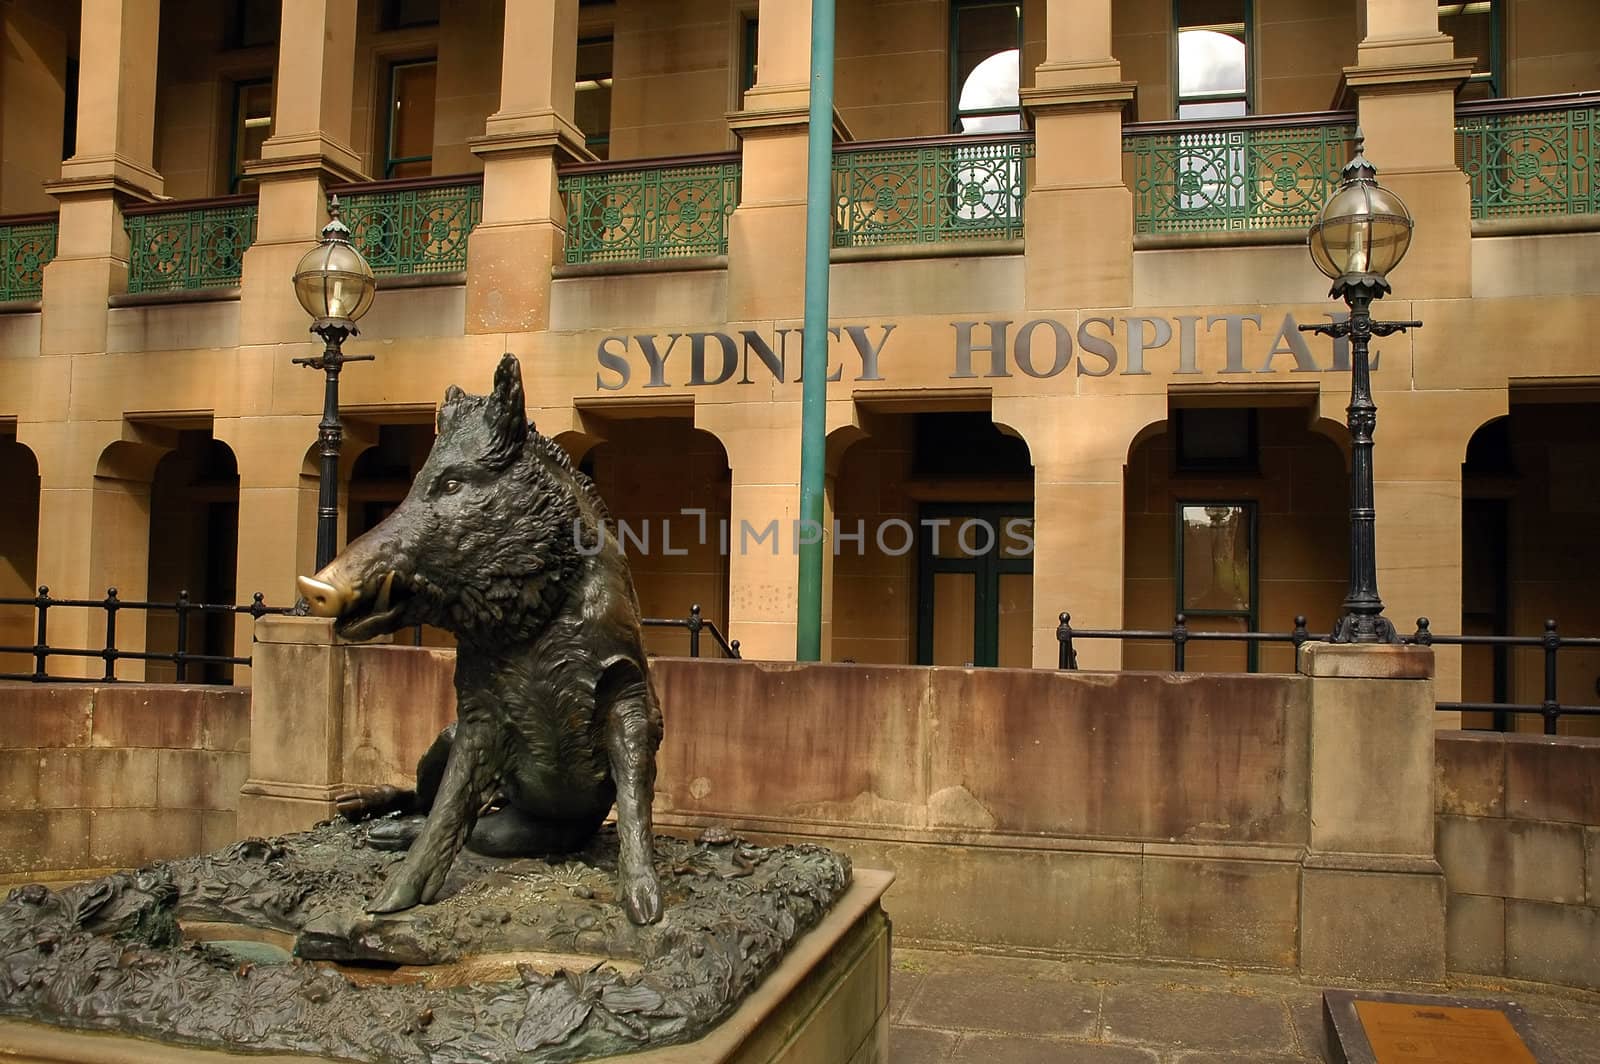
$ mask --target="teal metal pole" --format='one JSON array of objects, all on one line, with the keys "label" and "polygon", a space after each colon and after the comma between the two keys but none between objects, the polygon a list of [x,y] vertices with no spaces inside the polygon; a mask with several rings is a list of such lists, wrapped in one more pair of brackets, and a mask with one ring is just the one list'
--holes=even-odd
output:
[{"label": "teal metal pole", "polygon": [[797,535],[799,556],[796,660],[817,662],[821,656],[822,583],[825,541],[823,530],[825,479],[825,415],[828,344],[829,259],[832,231],[832,146],[834,82],[834,0],[812,0],[804,313],[803,329],[800,518]]}]

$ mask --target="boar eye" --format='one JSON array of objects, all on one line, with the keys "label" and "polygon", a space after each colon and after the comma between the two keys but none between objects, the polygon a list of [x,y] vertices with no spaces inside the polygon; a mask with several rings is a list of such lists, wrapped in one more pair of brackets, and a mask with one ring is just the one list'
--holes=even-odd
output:
[{"label": "boar eye", "polygon": [[461,481],[454,479],[448,479],[442,484],[442,489],[445,494],[454,494],[460,491],[463,485]]}]

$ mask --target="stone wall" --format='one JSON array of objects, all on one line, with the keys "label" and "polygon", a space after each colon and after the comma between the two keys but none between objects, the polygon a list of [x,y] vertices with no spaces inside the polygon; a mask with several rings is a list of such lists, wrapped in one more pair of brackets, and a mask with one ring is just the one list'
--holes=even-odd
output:
[{"label": "stone wall", "polygon": [[1439,855],[1448,886],[1448,962],[1452,970],[1593,988],[1600,987],[1600,739],[1458,732],[1438,736],[1437,830]]},{"label": "stone wall", "polygon": [[248,770],[250,693],[246,688],[123,684],[113,686],[0,683],[0,881],[93,868],[136,867],[153,860],[205,851],[234,842],[240,787]]},{"label": "stone wall", "polygon": [[[1433,854],[1433,696],[1426,650],[1308,646],[1300,675],[1213,675],[814,664],[657,658],[652,672],[667,718],[656,789],[657,826],[693,833],[716,823],[763,842],[818,842],[847,851],[861,866],[891,869],[898,877],[885,902],[902,937],[926,942],[1188,960],[1290,969],[1334,977],[1438,979],[1444,975],[1444,888]],[[320,619],[266,617],[257,622],[251,769],[240,806],[240,834],[267,834],[304,827],[332,813],[334,797],[349,784],[409,784],[416,758],[453,714],[450,650],[342,645]]]}]

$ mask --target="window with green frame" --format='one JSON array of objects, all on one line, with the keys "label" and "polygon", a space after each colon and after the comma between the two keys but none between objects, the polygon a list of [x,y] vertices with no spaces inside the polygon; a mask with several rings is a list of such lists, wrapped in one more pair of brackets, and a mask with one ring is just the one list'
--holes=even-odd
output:
[{"label": "window with green frame", "polygon": [[[1246,500],[1179,500],[1176,506],[1175,553],[1176,613],[1183,614],[1192,631],[1255,631],[1258,623],[1258,594],[1257,503]],[[1254,642],[1239,650],[1237,644],[1221,643],[1214,652],[1208,648],[1208,658],[1226,660],[1230,650],[1240,655],[1244,669],[1254,673],[1258,668],[1258,648]]]},{"label": "window with green frame", "polygon": [[577,125],[585,133],[585,145],[599,159],[609,158],[612,88],[613,39],[610,35],[584,38],[578,40],[575,89],[575,117]]},{"label": "window with green frame", "polygon": [[271,78],[259,78],[234,82],[229,177],[226,192],[230,194],[254,192],[258,185],[258,180],[244,176],[244,164],[261,158],[262,145],[271,133],[273,97],[273,84]]},{"label": "window with green frame", "polygon": [[1505,95],[1503,43],[1503,0],[1474,0],[1470,2],[1442,2],[1437,5],[1439,30],[1453,38],[1455,55],[1476,57],[1474,70],[1459,95],[1460,99],[1470,100],[1496,98]]},{"label": "window with green frame", "polygon": [[745,94],[756,84],[758,67],[759,34],[758,30],[759,20],[755,15],[746,15],[742,25],[740,65],[740,79],[738,89],[738,106],[741,110],[744,106]]},{"label": "window with green frame", "polygon": [[956,132],[995,132],[1022,129],[1019,93],[1022,20],[1022,5],[1012,0],[950,0],[950,99],[951,129]]},{"label": "window with green frame", "polygon": [[1173,0],[1173,24],[1178,35],[1175,53],[1176,117],[1180,119],[1211,119],[1242,116],[1251,113],[1250,0]]},{"label": "window with green frame", "polygon": [[393,62],[389,68],[383,174],[385,179],[425,176],[431,175],[437,72],[436,58]]}]

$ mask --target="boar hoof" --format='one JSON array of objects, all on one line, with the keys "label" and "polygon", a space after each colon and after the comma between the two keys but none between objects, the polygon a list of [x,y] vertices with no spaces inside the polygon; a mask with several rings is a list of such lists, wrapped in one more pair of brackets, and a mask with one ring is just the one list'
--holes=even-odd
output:
[{"label": "boar hoof", "polygon": [[412,876],[404,874],[403,870],[390,878],[381,896],[367,907],[369,913],[390,913],[403,911],[414,907],[422,901],[422,887]]},{"label": "boar hoof", "polygon": [[419,835],[427,819],[422,813],[374,823],[366,832],[366,844],[375,850],[396,851],[408,850]]},{"label": "boar hoof", "polygon": [[623,906],[631,922],[641,926],[652,924],[660,920],[662,913],[661,889],[655,872],[651,869],[643,873],[624,877],[623,884]]},{"label": "boar hoof", "polygon": [[337,794],[334,799],[337,812],[348,820],[354,821],[412,807],[415,797],[415,791],[385,785],[355,787]]}]

